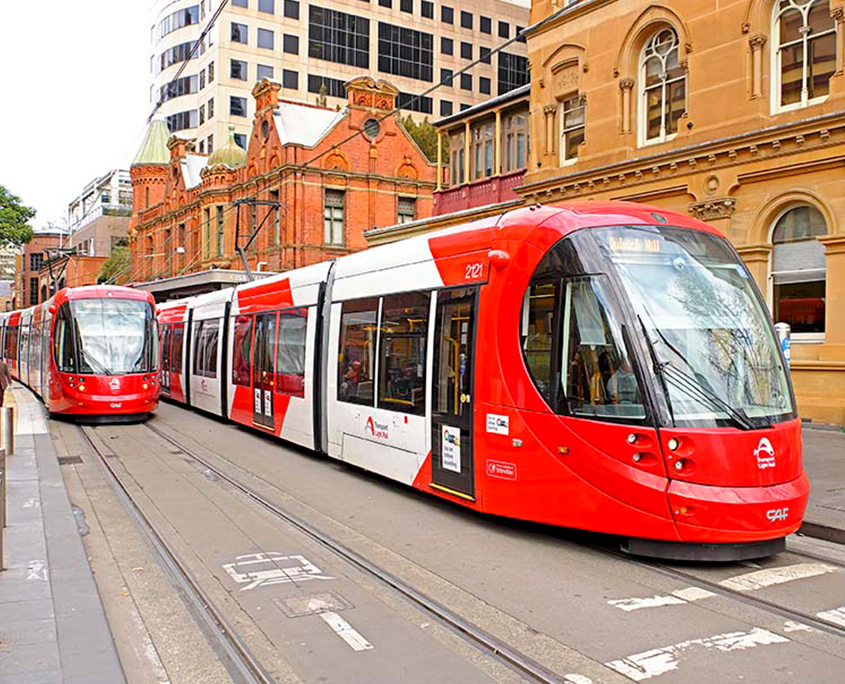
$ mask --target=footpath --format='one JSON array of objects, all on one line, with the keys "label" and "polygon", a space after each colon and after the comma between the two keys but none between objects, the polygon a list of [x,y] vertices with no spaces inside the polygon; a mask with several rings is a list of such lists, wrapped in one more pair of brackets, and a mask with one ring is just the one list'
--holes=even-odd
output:
[{"label": "footpath", "polygon": [[9,405],[15,406],[15,451],[7,460],[7,525],[4,531],[4,569],[0,574],[0,684],[125,684],[125,678],[66,490],[43,407],[27,389],[15,385]]},{"label": "footpath", "polygon": [[804,465],[812,486],[809,502],[801,532],[809,536],[820,538],[845,545],[845,430],[831,427],[815,427],[811,424],[805,424],[803,432],[803,447]]}]

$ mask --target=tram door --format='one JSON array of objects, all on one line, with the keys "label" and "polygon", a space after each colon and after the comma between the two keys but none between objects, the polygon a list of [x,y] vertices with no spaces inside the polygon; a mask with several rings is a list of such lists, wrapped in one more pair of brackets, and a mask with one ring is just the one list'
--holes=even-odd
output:
[{"label": "tram door", "polygon": [[161,368],[162,370],[160,383],[162,392],[168,395],[171,393],[171,380],[170,376],[171,364],[171,332],[172,328],[169,324],[161,327]]},{"label": "tram door", "polygon": [[475,492],[472,431],[474,376],[474,345],[477,287],[440,291],[436,305],[432,405],[432,486],[469,499],[474,499]]},{"label": "tram door", "polygon": [[273,403],[275,379],[274,364],[276,353],[276,313],[270,314],[260,314],[255,317],[255,332],[253,342],[253,421],[257,425],[273,429],[274,425]]}]

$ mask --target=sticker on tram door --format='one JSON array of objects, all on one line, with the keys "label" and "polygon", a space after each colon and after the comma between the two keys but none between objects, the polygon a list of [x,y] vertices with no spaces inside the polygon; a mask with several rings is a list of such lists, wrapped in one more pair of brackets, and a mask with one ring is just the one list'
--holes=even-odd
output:
[{"label": "sticker on tram door", "polygon": [[261,407],[261,389],[254,389],[254,412],[258,414],[262,414]]},{"label": "sticker on tram door", "polygon": [[488,460],[486,470],[491,477],[508,480],[517,480],[517,468],[516,464],[512,463],[493,460]]},{"label": "sticker on tram door", "polygon": [[264,390],[264,413],[267,418],[272,418],[272,394],[270,390]]},{"label": "sticker on tram door", "polygon": [[442,465],[443,469],[452,471],[457,473],[461,473],[460,428],[442,425],[441,455]]},{"label": "sticker on tram door", "polygon": [[505,415],[489,414],[486,415],[486,431],[489,433],[504,435],[509,435],[509,417]]}]

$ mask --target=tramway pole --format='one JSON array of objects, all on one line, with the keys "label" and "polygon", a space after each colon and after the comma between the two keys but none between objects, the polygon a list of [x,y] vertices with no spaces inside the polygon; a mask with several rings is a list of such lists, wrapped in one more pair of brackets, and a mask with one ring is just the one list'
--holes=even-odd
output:
[{"label": "tramway pole", "polygon": [[247,282],[252,282],[254,278],[249,266],[246,251],[251,245],[260,232],[264,224],[271,213],[269,210],[258,225],[253,231],[245,246],[240,246],[240,205],[245,204],[253,207],[253,213],[256,206],[264,206],[271,207],[276,210],[280,210],[284,207],[280,201],[274,200],[260,200],[252,198],[233,200],[233,205],[236,210],[235,245],[237,251],[241,259],[243,267],[247,277]]}]

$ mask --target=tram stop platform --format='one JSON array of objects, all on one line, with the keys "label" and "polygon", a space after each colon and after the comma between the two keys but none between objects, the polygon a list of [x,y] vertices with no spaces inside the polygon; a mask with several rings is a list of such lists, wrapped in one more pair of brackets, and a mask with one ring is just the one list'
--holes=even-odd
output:
[{"label": "tram stop platform", "polygon": [[0,684],[126,684],[124,674],[76,522],[47,423],[46,411],[29,390],[16,385],[6,399],[15,409],[15,450],[6,460],[8,479],[6,493],[7,526],[4,531],[3,569],[0,573]]}]

